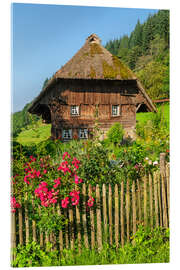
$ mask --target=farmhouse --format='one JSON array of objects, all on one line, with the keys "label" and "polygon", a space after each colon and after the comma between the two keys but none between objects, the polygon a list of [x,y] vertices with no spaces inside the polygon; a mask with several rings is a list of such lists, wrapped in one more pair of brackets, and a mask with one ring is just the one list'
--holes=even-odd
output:
[{"label": "farmhouse", "polygon": [[87,38],[85,43],[81,49],[59,70],[55,74],[49,81],[46,86],[35,99],[29,109],[29,113],[40,115],[45,123],[51,123],[51,135],[53,139],[61,138],[64,140],[69,140],[75,138],[79,138],[84,139],[90,137],[94,127],[97,118],[101,129],[105,134],[111,125],[117,122],[121,123],[129,136],[133,136],[136,124],[136,111],[157,111],[151,100],[148,96],[140,82],[132,71],[121,62],[119,58],[113,55],[101,45],[101,41],[96,34],[92,34]]}]

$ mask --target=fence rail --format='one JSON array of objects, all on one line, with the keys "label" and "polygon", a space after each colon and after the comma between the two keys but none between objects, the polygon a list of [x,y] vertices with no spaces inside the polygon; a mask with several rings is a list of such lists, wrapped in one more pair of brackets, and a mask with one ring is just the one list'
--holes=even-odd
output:
[{"label": "fence rail", "polygon": [[[53,244],[53,248],[61,250],[64,248],[73,249],[76,243],[81,252],[82,247],[91,248],[96,247],[101,250],[104,241],[111,245],[122,246],[127,242],[131,241],[131,237],[136,231],[139,224],[153,228],[160,226],[167,228],[169,225],[169,165],[165,163],[165,159],[162,153],[161,157],[160,170],[155,172],[151,175],[147,175],[141,179],[131,181],[123,182],[119,185],[96,185],[94,192],[96,201],[95,206],[87,210],[85,197],[92,194],[92,186],[83,184],[82,192],[83,196],[80,205],[74,207],[69,209],[64,209],[59,205],[54,209],[59,215],[63,214],[68,218],[69,222],[63,230],[59,230],[56,234],[51,233],[49,236],[46,232],[38,230],[35,221],[29,219],[28,209],[19,208],[17,213],[12,213],[12,229],[11,234],[12,247],[15,247],[19,244],[28,244],[31,240],[38,242],[42,247],[49,241]],[[41,209],[38,210],[40,215]]]}]

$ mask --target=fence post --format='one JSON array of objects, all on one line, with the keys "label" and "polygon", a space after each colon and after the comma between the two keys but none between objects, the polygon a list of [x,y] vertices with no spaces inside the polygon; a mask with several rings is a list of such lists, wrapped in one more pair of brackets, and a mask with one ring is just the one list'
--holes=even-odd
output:
[{"label": "fence post", "polygon": [[168,222],[170,217],[170,211],[169,213],[170,209],[170,172],[169,171],[170,169],[168,164],[166,164],[166,172],[167,186],[167,198],[168,212]]},{"label": "fence post", "polygon": [[162,186],[162,197],[163,213],[163,226],[168,227],[167,210],[167,201],[166,194],[167,188],[166,177],[165,160],[165,155],[167,154],[163,153],[160,153],[160,170]]},{"label": "fence post", "polygon": [[[66,249],[70,248],[69,247],[69,243],[68,230],[68,224],[65,224],[65,239]],[[64,214],[66,219],[68,219],[68,213],[67,209],[64,209]]]},{"label": "fence post", "polygon": [[[40,229],[40,246],[43,247],[43,242],[44,242],[42,229]],[[38,207],[39,215],[41,215],[41,206],[39,205]]]},{"label": "fence post", "polygon": [[[59,250],[62,251],[63,249],[63,235],[62,230],[63,229],[59,230]],[[61,216],[61,212],[60,203],[58,203],[57,206],[57,212],[59,216]]]},{"label": "fence post", "polygon": [[153,227],[153,197],[152,182],[152,177],[150,173],[149,175],[149,195],[150,209],[150,222],[151,230]]},{"label": "fence post", "polygon": [[26,246],[29,242],[29,221],[28,210],[26,202],[27,202],[27,194],[26,192],[26,196],[25,209],[25,222],[26,236]]},{"label": "fence post", "polygon": [[[37,239],[36,238],[36,224],[35,220],[32,220],[32,232],[33,236],[33,240],[35,243]],[[33,212],[34,214],[34,201],[32,198],[32,202]]]},{"label": "fence post", "polygon": [[141,202],[141,190],[139,181],[137,178],[137,189],[138,187],[137,192],[137,196],[138,210],[138,218],[140,224],[142,220]]},{"label": "fence post", "polygon": [[158,207],[158,192],[157,190],[158,186],[157,177],[157,173],[155,172],[153,176],[154,191],[155,208],[156,225],[157,228],[159,226],[159,222]]},{"label": "fence post", "polygon": [[122,180],[121,185],[121,244],[123,248],[124,245],[124,183]]},{"label": "fence post", "polygon": [[118,187],[116,183],[115,186],[115,240],[116,248],[118,248],[119,244],[119,202],[118,191]]},{"label": "fence post", "polygon": [[144,179],[144,225],[147,226],[147,177],[145,174]]},{"label": "fence post", "polygon": [[[94,209],[92,208],[90,208],[90,216],[91,230],[91,248],[93,249],[95,245],[95,232],[94,217]],[[92,189],[90,183],[89,185],[89,193],[88,193],[90,197],[92,194]]]},{"label": "fence post", "polygon": [[[80,202],[77,206],[76,204],[76,218],[77,232],[78,244],[79,254],[81,251],[81,235],[80,220],[80,215],[79,206]],[[76,189],[77,191],[77,188]]]},{"label": "fence post", "polygon": [[135,183],[133,180],[132,187],[132,203],[133,217],[133,236],[136,232],[136,198],[135,193],[136,195],[135,190]]},{"label": "fence post", "polygon": [[96,205],[97,209],[96,207],[97,224],[97,239],[98,249],[101,250],[102,248],[102,236],[101,221],[101,211],[100,198],[99,185],[96,185]]},{"label": "fence post", "polygon": [[157,178],[158,195],[159,209],[160,216],[159,214],[160,218],[160,226],[162,227],[163,226],[162,215],[162,200],[161,196],[162,198],[161,193],[161,187],[160,174],[158,171],[156,176]]},{"label": "fence post", "polygon": [[129,186],[129,182],[127,179],[126,188],[126,214],[127,230],[127,242],[129,242],[130,238],[130,215],[129,217],[130,211],[130,201]]},{"label": "fence post", "polygon": [[69,208],[69,215],[70,229],[70,241],[71,249],[74,249],[74,224],[73,220],[74,222],[73,217],[73,210],[71,205]]},{"label": "fence post", "polygon": [[113,244],[112,235],[112,188],[110,184],[109,185],[109,193],[108,200],[109,216],[109,242],[111,246]]},{"label": "fence post", "polygon": [[23,219],[22,212],[22,208],[20,208],[18,209],[18,213],[19,227],[19,241],[20,245],[23,245]]},{"label": "fence post", "polygon": [[103,216],[104,226],[104,230],[105,242],[107,242],[107,213],[106,198],[106,187],[104,183],[103,185]]},{"label": "fence post", "polygon": [[86,213],[86,186],[84,182],[83,184],[82,190],[83,198],[83,210],[82,219],[84,231],[84,243],[86,248],[89,248],[88,239],[87,228]]},{"label": "fence post", "polygon": [[12,248],[11,255],[11,261],[13,261],[15,259],[14,248],[16,248],[16,219],[15,212],[11,213],[11,250]]}]

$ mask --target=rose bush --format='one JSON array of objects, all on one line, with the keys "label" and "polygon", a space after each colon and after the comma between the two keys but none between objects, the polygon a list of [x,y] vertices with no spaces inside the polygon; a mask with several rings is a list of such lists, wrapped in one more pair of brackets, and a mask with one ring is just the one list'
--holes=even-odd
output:
[{"label": "rose bush", "polygon": [[[54,207],[58,204],[60,204],[62,208],[73,207],[79,204],[82,186],[83,181],[79,175],[79,169],[82,163],[76,157],[72,157],[67,151],[62,156],[61,163],[53,163],[52,159],[48,156],[42,158],[30,156],[23,165],[23,169],[18,170],[19,166],[15,169],[20,173],[14,176],[12,180],[12,190],[11,207],[13,212],[22,205],[33,204],[33,208],[31,214],[32,218],[36,220],[39,227],[47,230],[48,232],[55,231],[56,227],[62,225],[65,220],[63,216],[59,216]],[[87,202],[88,207],[93,207],[94,198],[90,196]],[[53,226],[47,225],[52,223],[53,219],[54,221]],[[15,201],[19,199],[20,202]]]}]

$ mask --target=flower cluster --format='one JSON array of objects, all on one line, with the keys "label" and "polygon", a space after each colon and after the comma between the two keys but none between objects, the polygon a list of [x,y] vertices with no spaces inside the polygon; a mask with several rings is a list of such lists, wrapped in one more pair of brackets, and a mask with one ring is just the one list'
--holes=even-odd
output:
[{"label": "flower cluster", "polygon": [[[71,198],[71,201],[72,205],[78,205],[79,203],[79,199],[80,199],[79,195],[80,191],[78,191],[74,190],[69,193],[69,194]],[[70,203],[69,199],[70,199],[69,197],[65,197],[65,199],[61,200],[61,204],[62,208],[67,208],[68,204]]]},{"label": "flower cluster", "polygon": [[76,173],[79,168],[80,161],[75,157],[73,159],[70,165],[70,161],[71,157],[68,152],[65,152],[63,155],[63,160],[57,170],[60,171],[61,171],[66,175],[68,172],[70,176],[70,177],[74,177],[74,183],[77,184],[82,183],[83,181]]},{"label": "flower cluster", "polygon": [[11,197],[11,212],[16,212],[16,208],[21,208],[21,206],[18,202],[17,204],[15,197]]},{"label": "flower cluster", "polygon": [[[77,206],[80,201],[80,195],[79,186],[83,181],[78,174],[78,170],[80,166],[80,161],[75,157],[71,157],[69,153],[65,152],[62,157],[62,162],[59,164],[51,164],[50,156],[44,157],[39,159],[32,156],[30,158],[23,166],[24,174],[24,182],[30,187],[29,191],[33,190],[35,197],[39,201],[40,205],[47,208],[55,204],[59,201],[61,204],[62,208],[66,208],[70,205],[73,206]],[[94,198],[90,196],[86,206],[92,207],[94,203]],[[20,205],[16,202],[14,197],[12,200],[13,209],[18,208]]]},{"label": "flower cluster", "polygon": [[37,177],[38,178],[42,177],[41,176],[41,174],[39,170],[38,171],[35,169],[31,168],[27,169],[29,168],[25,168],[25,171],[27,175],[26,174],[24,178],[24,182],[26,182],[28,184],[30,184],[30,181],[29,180]]},{"label": "flower cluster", "polygon": [[59,192],[59,190],[56,190],[56,191],[53,189],[49,190],[48,188],[48,184],[45,182],[41,182],[39,185],[39,187],[35,189],[35,195],[40,198],[41,202],[41,205],[47,207],[51,205],[52,204],[58,203],[57,202],[58,196],[57,196]]},{"label": "flower cluster", "polygon": [[70,192],[71,199],[72,205],[78,205],[79,201],[79,195],[80,191],[72,190],[74,191]]},{"label": "flower cluster", "polygon": [[91,196],[90,195],[88,202],[87,200],[87,205],[88,207],[92,207],[94,204],[94,198]]}]

